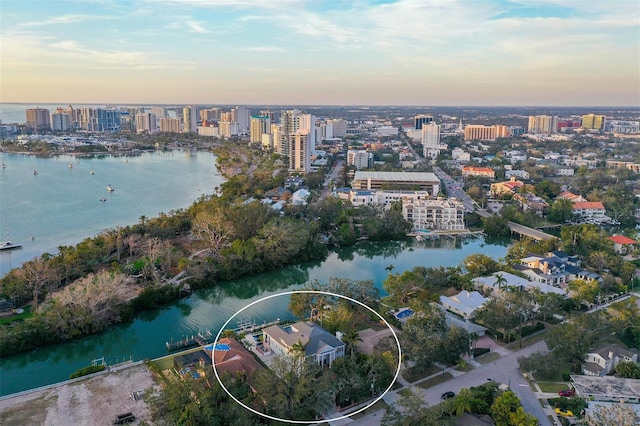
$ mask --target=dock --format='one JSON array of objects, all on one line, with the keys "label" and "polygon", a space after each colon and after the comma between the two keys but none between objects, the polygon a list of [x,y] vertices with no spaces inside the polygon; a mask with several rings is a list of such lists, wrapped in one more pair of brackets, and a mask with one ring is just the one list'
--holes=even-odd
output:
[{"label": "dock", "polygon": [[213,338],[212,334],[208,329],[203,332],[198,332],[197,335],[184,336],[180,339],[175,341],[172,338],[170,342],[166,342],[167,351],[171,352],[196,346],[204,346],[210,343]]}]

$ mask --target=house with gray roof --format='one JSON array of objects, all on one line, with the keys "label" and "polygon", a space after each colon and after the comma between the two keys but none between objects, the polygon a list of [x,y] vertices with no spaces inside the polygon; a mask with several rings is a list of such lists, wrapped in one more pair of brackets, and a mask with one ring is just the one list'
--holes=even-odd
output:
[{"label": "house with gray roof", "polygon": [[638,357],[640,353],[637,349],[629,349],[616,344],[611,344],[602,346],[593,351],[587,353],[585,357],[585,362],[582,366],[582,370],[583,374],[591,376],[604,376],[613,373],[618,362],[638,362]]},{"label": "house with gray roof", "polygon": [[345,343],[313,322],[307,321],[305,322],[298,322],[289,326],[273,325],[263,329],[263,346],[266,354],[274,353],[279,354],[292,355],[297,349],[293,346],[303,347],[305,358],[314,360],[324,367],[330,367],[335,359],[344,356],[346,348]]},{"label": "house with gray roof", "polygon": [[476,288],[482,288],[491,290],[492,295],[497,295],[504,289],[514,289],[519,291],[537,289],[542,293],[555,293],[560,295],[564,295],[567,293],[563,289],[555,286],[549,285],[543,282],[537,281],[532,281],[504,271],[499,271],[489,276],[476,278],[472,280]]}]

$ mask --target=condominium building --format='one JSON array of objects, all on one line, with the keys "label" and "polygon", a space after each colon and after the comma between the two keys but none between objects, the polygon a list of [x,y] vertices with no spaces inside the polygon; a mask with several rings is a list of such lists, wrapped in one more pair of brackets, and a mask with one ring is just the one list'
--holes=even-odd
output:
[{"label": "condominium building", "polygon": [[270,119],[268,115],[262,115],[258,116],[252,116],[250,120],[250,143],[262,143],[262,136],[269,133],[271,124]]},{"label": "condominium building", "polygon": [[423,154],[425,158],[429,158],[433,159],[437,158],[439,153],[440,139],[440,126],[432,122],[431,123],[422,125],[422,136]]},{"label": "condominium building", "polygon": [[80,109],[80,127],[81,129],[93,132],[116,132],[121,130],[121,111],[114,109],[108,109],[84,107]]},{"label": "condominium building", "polygon": [[392,189],[429,191],[432,196],[437,196],[440,189],[440,180],[435,174],[426,172],[374,172],[356,171],[352,186],[355,189],[365,189],[374,190],[383,189],[388,190]]},{"label": "condominium building", "polygon": [[530,116],[528,126],[528,133],[533,134],[548,134],[557,133],[558,125],[558,116],[537,115],[539,116]]},{"label": "condominium building", "polygon": [[612,168],[626,168],[633,171],[635,173],[640,173],[640,163],[627,162],[621,161],[612,160],[608,160],[606,163],[607,167]]},{"label": "condominium building", "polygon": [[238,135],[240,133],[239,124],[235,122],[225,121],[219,121],[219,135],[223,137],[229,137]]},{"label": "condominium building", "polygon": [[160,128],[161,132],[174,133],[180,133],[181,129],[181,118],[170,118],[166,117],[164,118],[160,118]]},{"label": "condominium building", "polygon": [[197,125],[196,108],[193,106],[185,106],[183,109],[183,133],[195,133],[197,130]]},{"label": "condominium building", "polygon": [[347,136],[347,129],[348,121],[341,119],[330,119],[326,120],[325,129],[323,133],[323,137],[327,139],[345,137]]},{"label": "condominium building", "polygon": [[627,134],[640,133],[640,122],[636,121],[607,120],[606,119],[604,127],[604,131],[614,133]]},{"label": "condominium building", "polygon": [[41,108],[31,108],[26,110],[26,126],[36,130],[50,130],[51,128],[50,113],[48,109]]},{"label": "condominium building", "polygon": [[373,166],[373,153],[362,150],[348,150],[347,155],[347,164],[350,166],[355,166],[358,171],[365,168],[369,168]]},{"label": "condominium building", "polygon": [[152,107],[150,112],[155,115],[157,120],[166,117],[166,113],[165,108],[160,106],[155,106],[157,107]]},{"label": "condominium building", "polygon": [[72,122],[71,115],[65,111],[67,110],[61,108],[57,108],[55,112],[51,116],[51,124],[52,130],[57,131],[67,131],[72,129]]},{"label": "condominium building", "polygon": [[149,113],[137,113],[136,116],[136,133],[155,133],[157,130],[157,118],[155,114]]},{"label": "condominium building", "polygon": [[237,106],[231,109],[231,121],[238,123],[239,131],[242,133],[246,132],[249,128],[250,122],[250,109],[245,106]]},{"label": "condominium building", "polygon": [[384,206],[387,210],[393,203],[400,202],[414,202],[418,200],[429,199],[433,196],[429,191],[413,191],[391,190],[359,190],[347,188],[343,188],[336,191],[337,197],[343,200],[350,201],[354,206],[369,205],[373,205]]},{"label": "condominium building", "polygon": [[311,153],[310,138],[308,134],[298,132],[289,135],[289,173],[300,173],[305,174],[309,172],[311,163],[310,156],[311,158]]},{"label": "condominium building", "polygon": [[407,221],[411,222],[415,231],[426,230],[465,230],[464,215],[465,209],[462,203],[454,199],[424,199],[406,202],[403,202],[402,209],[403,216]]}]

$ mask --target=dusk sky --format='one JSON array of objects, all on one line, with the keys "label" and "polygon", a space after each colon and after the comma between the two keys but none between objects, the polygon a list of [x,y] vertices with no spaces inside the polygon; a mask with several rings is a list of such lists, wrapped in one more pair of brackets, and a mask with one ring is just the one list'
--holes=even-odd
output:
[{"label": "dusk sky", "polygon": [[0,0],[0,98],[1,102],[68,103],[215,104],[446,105],[601,105],[640,106],[640,2],[636,0],[459,0],[214,0],[64,1]]}]

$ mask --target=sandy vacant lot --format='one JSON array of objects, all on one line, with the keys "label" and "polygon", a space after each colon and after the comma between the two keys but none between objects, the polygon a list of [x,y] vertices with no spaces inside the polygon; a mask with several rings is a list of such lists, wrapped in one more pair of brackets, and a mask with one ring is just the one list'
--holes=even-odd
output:
[{"label": "sandy vacant lot", "polygon": [[124,366],[115,371],[77,382],[0,400],[0,424],[5,426],[14,425],[111,425],[116,415],[131,412],[136,416],[136,425],[141,420],[150,422],[150,414],[143,400],[133,401],[129,396],[130,392],[143,390],[156,385],[151,375],[144,363],[133,366]]}]

